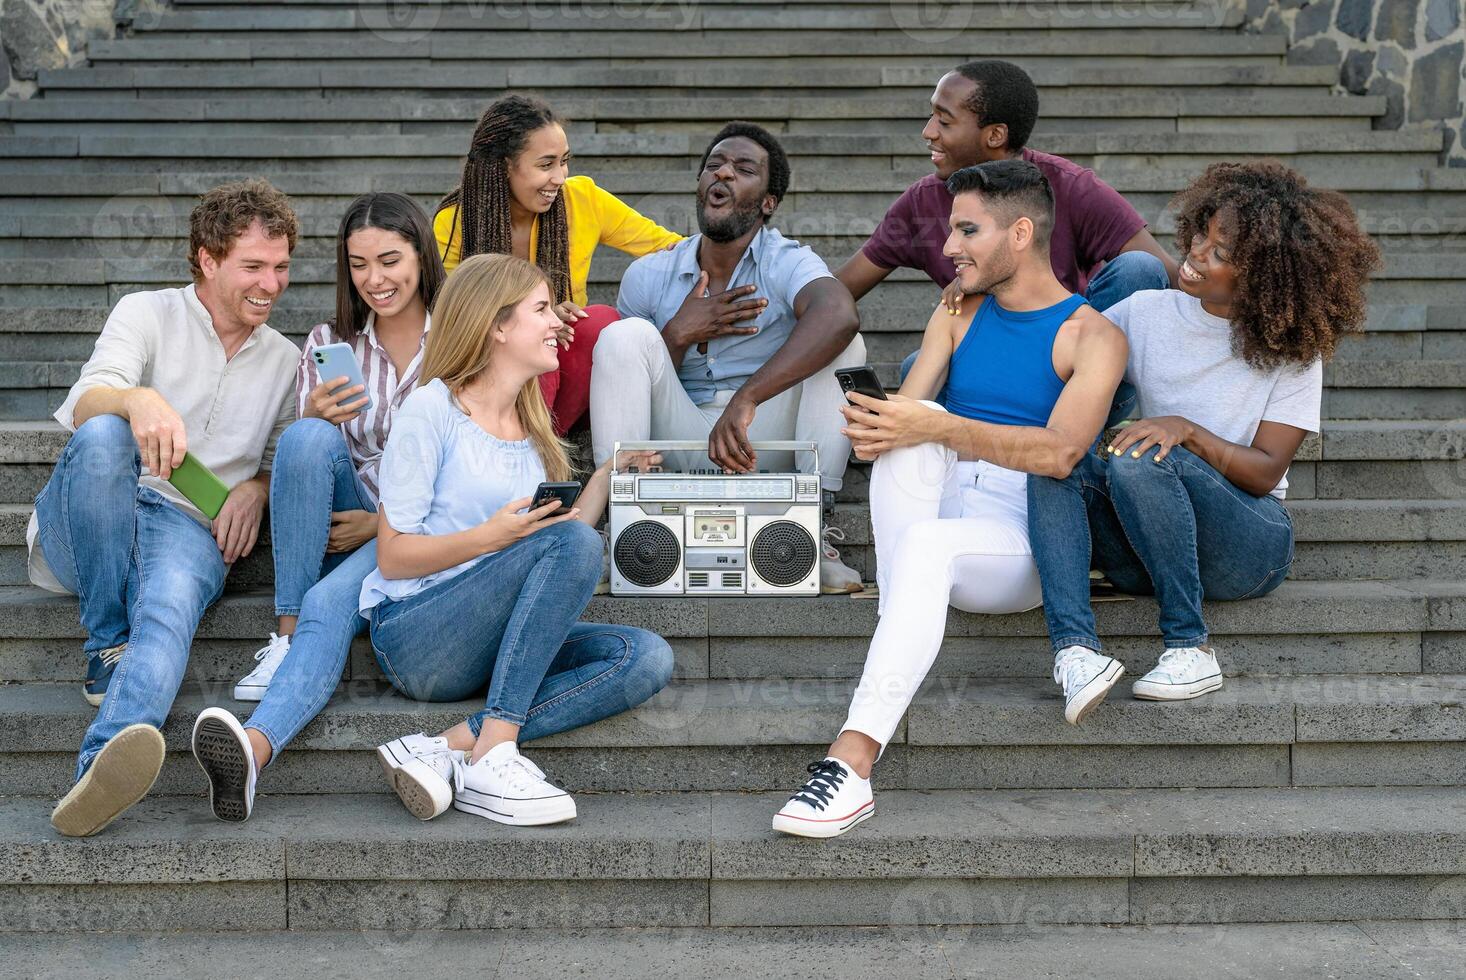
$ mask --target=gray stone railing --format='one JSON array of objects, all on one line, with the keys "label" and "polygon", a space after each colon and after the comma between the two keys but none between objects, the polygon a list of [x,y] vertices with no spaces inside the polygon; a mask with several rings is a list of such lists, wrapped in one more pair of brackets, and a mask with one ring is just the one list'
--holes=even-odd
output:
[{"label": "gray stone railing", "polygon": [[1354,94],[1384,95],[1389,105],[1385,116],[1375,121],[1376,128],[1391,129],[1414,127],[1445,130],[1447,142],[1444,159],[1452,166],[1466,166],[1466,73],[1463,57],[1466,41],[1462,0],[1238,0],[1246,4],[1247,30],[1285,34],[1289,40],[1289,63],[1338,66],[1341,88]]}]

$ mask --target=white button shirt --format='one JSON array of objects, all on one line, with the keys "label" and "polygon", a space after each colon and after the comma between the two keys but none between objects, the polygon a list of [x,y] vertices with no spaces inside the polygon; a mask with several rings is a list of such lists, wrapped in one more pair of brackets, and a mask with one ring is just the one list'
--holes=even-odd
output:
[{"label": "white button shirt", "polygon": [[[112,311],[78,379],[53,417],[69,431],[75,431],[74,409],[81,396],[93,388],[153,388],[180,416],[185,426],[188,452],[231,488],[271,468],[277,439],[295,418],[294,385],[299,348],[268,325],[258,326],[232,358],[227,358],[208,312],[192,286],[134,293],[123,297]],[[58,592],[66,591],[55,579],[35,542],[38,524],[33,512],[27,534],[29,576],[33,584]],[[209,520],[168,482],[150,473],[144,465],[141,482],[207,526]]]}]

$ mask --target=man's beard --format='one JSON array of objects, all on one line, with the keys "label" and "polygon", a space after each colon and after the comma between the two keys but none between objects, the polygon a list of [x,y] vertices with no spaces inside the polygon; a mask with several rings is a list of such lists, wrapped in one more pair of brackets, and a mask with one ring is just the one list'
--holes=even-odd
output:
[{"label": "man's beard", "polygon": [[706,212],[705,202],[700,201],[697,213],[697,219],[700,232],[711,241],[721,244],[733,241],[747,233],[763,220],[760,202],[756,201],[741,205],[735,205],[724,218],[709,219]]},{"label": "man's beard", "polygon": [[981,267],[973,266],[979,275],[979,281],[972,287],[963,286],[962,290],[965,295],[991,294],[1001,290],[1012,278],[1016,270],[1016,263],[1013,259],[1011,250],[1005,243],[996,250],[987,263]]}]

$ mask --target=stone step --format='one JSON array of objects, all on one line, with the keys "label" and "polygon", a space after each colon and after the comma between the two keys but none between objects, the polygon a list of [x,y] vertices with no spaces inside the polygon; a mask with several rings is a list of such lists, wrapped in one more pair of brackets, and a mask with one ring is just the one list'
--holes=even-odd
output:
[{"label": "stone step", "polygon": [[[66,182],[58,182],[48,164],[10,169],[0,187],[0,214],[40,213],[60,209],[66,201],[84,202],[94,198],[160,198],[186,215],[195,197],[216,185],[258,174],[252,169],[224,169],[209,163],[158,172],[120,172],[110,169],[77,170]],[[1466,170],[1407,166],[1387,172],[1358,169],[1308,173],[1304,160],[1305,177],[1349,194],[1359,208],[1440,211],[1441,204],[1459,203],[1466,192]],[[387,189],[412,194],[430,205],[457,182],[460,170],[449,163],[426,163],[416,171],[318,173],[287,166],[270,172],[271,181],[298,202],[341,208],[355,195]],[[819,168],[793,170],[786,206],[800,200],[799,195],[818,195],[811,199],[878,215],[912,183],[932,171],[914,158],[891,170],[851,170],[835,172]],[[627,198],[672,201],[689,194],[668,189],[695,187],[696,175],[691,169],[650,168],[592,173],[597,183]],[[1098,161],[1097,174],[1134,202],[1152,196],[1160,204],[1191,182],[1200,171],[1158,167],[1146,170],[1115,166],[1109,159]],[[37,205],[28,211],[19,206],[28,200]]]},{"label": "stone step", "polygon": [[[1466,498],[1466,473],[1461,464],[1466,455],[1466,420],[1334,420],[1326,424],[1322,439],[1313,435],[1306,441],[1289,473],[1289,496],[1294,499],[1351,499],[1355,500],[1404,499],[1454,500]],[[54,422],[24,421],[0,421],[0,503],[31,502],[44,484],[65,436]],[[863,472],[857,468],[848,475],[842,500],[863,500],[867,488]]]},{"label": "stone step", "polygon": [[[1288,581],[1269,596],[1244,602],[1205,604],[1205,617],[1230,670],[1248,673],[1425,672],[1465,673],[1466,590],[1459,579],[1382,582]],[[597,597],[586,609],[585,620],[639,626],[659,632],[673,644],[680,676],[691,678],[806,677],[858,677],[877,618],[876,601],[840,596],[809,598],[663,598]],[[12,679],[61,680],[75,676],[80,629],[75,599],[26,586],[0,588],[0,647],[6,667],[0,675]],[[943,657],[935,674],[1038,677],[1052,665],[1042,616],[1037,610],[1008,616],[981,616],[949,611]],[[195,642],[204,652],[196,661],[207,680],[233,680],[275,626],[271,593],[230,591],[203,617]],[[1157,654],[1156,605],[1148,597],[1096,602],[1097,630],[1137,662]],[[378,677],[368,656],[354,677]]]},{"label": "stone step", "polygon": [[[887,790],[1437,785],[1461,786],[1466,751],[1466,714],[1460,709],[1466,678],[1460,675],[1232,677],[1221,690],[1183,706],[1133,699],[1125,679],[1080,729],[1063,722],[1062,690],[1049,678],[936,677],[916,697],[882,758],[880,786]],[[586,727],[526,744],[531,755],[568,792],[683,791],[776,791],[785,788],[840,730],[855,686],[853,679],[677,680],[642,706]],[[406,733],[445,730],[482,708],[482,699],[430,704],[408,700],[378,679],[351,679],[271,766],[260,787],[272,794],[386,793],[374,746]],[[5,732],[0,797],[62,795],[70,784],[78,744],[97,713],[72,683],[27,682],[0,687],[0,732]],[[163,729],[170,753],[159,794],[198,795],[207,790],[188,749],[194,720],[204,707],[218,704],[245,720],[254,706],[233,701],[229,684],[188,681],[178,696]],[[1132,680],[1153,665],[1158,649],[1130,663]]]},{"label": "stone step", "polygon": [[[463,151],[463,138],[394,136],[382,137],[325,136],[317,137],[279,137],[265,142],[243,137],[201,143],[178,138],[153,140],[136,137],[96,137],[71,135],[34,138],[0,137],[0,157],[23,160],[80,158],[207,159],[213,169],[234,159],[264,160],[350,158],[365,162],[402,157],[414,160],[457,159]],[[1191,156],[1318,155],[1343,158],[1387,153],[1402,163],[1413,154],[1438,154],[1442,142],[1439,132],[1407,130],[1354,133],[1263,132],[1243,133],[1057,134],[1044,148],[1082,163],[1087,156],[1102,156],[1115,162],[1158,155]],[[700,156],[705,146],[705,137],[677,133],[635,134],[595,133],[577,139],[578,158],[621,157],[625,170],[648,159]],[[910,137],[821,134],[791,134],[783,142],[795,167],[800,157],[899,157],[910,163]]]},{"label": "stone step", "polygon": [[[1082,948],[1086,976],[1098,980],[1170,980],[1177,964],[1204,947],[1210,961],[1226,963],[1241,975],[1259,976],[1269,971],[1302,976],[1324,961],[1341,976],[1378,978],[1406,961],[1422,976],[1451,977],[1462,954],[1462,921],[1455,919],[1207,925],[1038,925],[1027,918],[1033,906],[1008,900],[1011,922],[1003,925],[917,926],[909,922],[908,907],[922,907],[936,898],[937,889],[903,895],[891,908],[883,928],[814,926],[773,928],[544,929],[490,932],[481,930],[211,931],[97,933],[87,937],[85,954],[69,935],[33,934],[6,937],[9,960],[18,974],[46,976],[57,963],[67,963],[68,976],[145,976],[154,980],[191,980],[195,963],[206,961],[223,975],[288,976],[303,963],[320,964],[353,978],[399,978],[406,959],[419,980],[456,980],[463,962],[493,960],[505,976],[534,980],[557,980],[587,966],[587,949],[594,949],[595,971],[608,977],[675,976],[699,979],[734,975],[779,976],[828,974],[858,980],[906,977],[1069,975]],[[1455,901],[1437,901],[1424,911],[1440,916],[1461,914]],[[793,972],[796,963],[810,964],[802,974]]]},{"label": "stone step", "polygon": [[[384,128],[372,132],[425,132],[424,126],[439,124],[467,133],[483,110],[482,102],[463,100],[384,103],[365,99],[321,99],[272,105],[238,100],[51,100],[0,102],[0,119],[9,118],[15,127],[46,123],[86,127],[97,122],[190,125],[236,123],[320,126],[325,123],[373,124]],[[1166,88],[1112,95],[1054,89],[1042,101],[1043,120],[1084,117],[1121,120],[1169,117],[1366,117],[1384,114],[1384,97],[1337,96],[1326,91],[1302,94],[1254,89],[1187,92]],[[841,98],[821,97],[748,98],[737,105],[738,117],[763,122],[817,121],[834,126],[855,124],[859,120],[892,121],[920,129],[914,90],[897,94]],[[592,99],[557,98],[554,107],[576,126],[599,123],[724,120],[730,108],[726,99],[663,97],[646,98],[604,97]],[[655,73],[670,88],[681,88],[692,81],[660,69]],[[699,74],[706,88],[715,84],[704,72]]]},{"label": "stone step", "polygon": [[1174,923],[1439,916],[1453,895],[1441,886],[1466,868],[1461,829],[1466,803],[1456,788],[1260,789],[882,792],[880,814],[834,845],[774,835],[767,822],[785,794],[675,794],[583,795],[575,823],[542,829],[508,828],[454,812],[423,826],[388,795],[262,797],[250,822],[237,827],[210,819],[201,800],[159,797],[146,800],[93,840],[59,840],[48,825],[49,798],[0,801],[0,833],[7,921],[29,931],[217,928],[232,921],[256,928],[358,928],[408,931],[425,928],[653,926],[1029,922]]},{"label": "stone step", "polygon": [[559,5],[456,5],[422,9],[409,28],[399,29],[389,9],[200,9],[165,13],[135,26],[141,32],[207,32],[314,31],[351,32],[387,40],[399,37],[410,43],[428,39],[429,33],[448,34],[547,32],[594,35],[623,32],[716,36],[725,33],[768,30],[789,31],[896,32],[919,40],[951,42],[970,33],[1015,29],[1104,30],[1213,30],[1240,26],[1243,18],[1240,8],[1213,4],[1125,2],[1101,5],[1086,3],[984,4],[980,19],[960,9],[940,24],[924,24],[923,3],[888,4],[776,3],[718,4],[706,11],[694,6],[587,3],[565,8]]}]

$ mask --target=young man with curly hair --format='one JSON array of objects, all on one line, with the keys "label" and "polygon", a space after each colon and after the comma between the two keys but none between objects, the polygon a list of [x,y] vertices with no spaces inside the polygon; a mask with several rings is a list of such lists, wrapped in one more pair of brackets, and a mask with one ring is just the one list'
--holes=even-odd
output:
[{"label": "young man with curly hair", "polygon": [[[219,597],[228,568],[255,545],[266,498],[275,443],[294,415],[293,384],[299,349],[265,323],[287,283],[298,223],[287,197],[261,179],[217,187],[204,195],[190,216],[189,261],[194,282],[186,287],[135,293],[122,298],[107,319],[91,357],[54,418],[73,433],[36,505],[28,540],[32,583],[78,597],[88,663],[83,694],[100,711],[83,738],[74,785],[52,812],[53,827],[64,836],[86,836],[98,832],[150,790],[165,757],[161,727],[182,681],[194,633],[206,608]],[[188,456],[211,471],[229,491],[217,514],[206,514],[168,481]]]},{"label": "young man with curly hair", "polygon": [[1293,529],[1283,501],[1289,466],[1307,433],[1319,431],[1323,368],[1343,334],[1361,329],[1366,317],[1365,284],[1380,255],[1341,193],[1309,187],[1301,176],[1276,161],[1213,164],[1175,199],[1180,255],[1179,289],[1140,291],[1105,312],[1130,340],[1126,381],[1136,386],[1141,417],[1106,447],[1097,445],[1067,476],[1029,476],[1029,532],[1041,580],[1057,683],[1101,669],[1112,686],[1123,671],[1118,661],[1103,655],[1090,602],[1088,573],[1093,562],[1123,593],[1156,595],[1164,650],[1156,666],[1132,685],[1136,698],[1180,701],[1220,689],[1223,679],[1202,613],[1202,599],[1240,600],[1268,594],[1287,577],[1294,555]]}]

